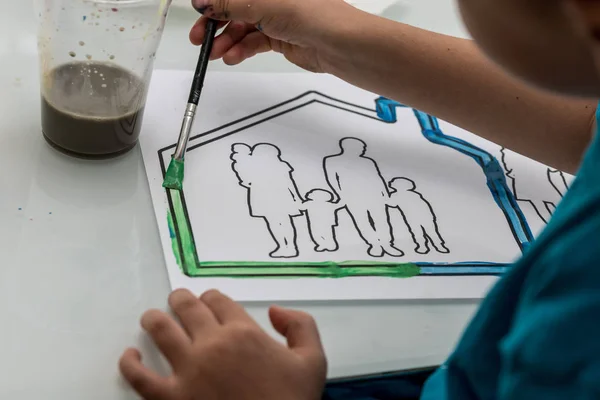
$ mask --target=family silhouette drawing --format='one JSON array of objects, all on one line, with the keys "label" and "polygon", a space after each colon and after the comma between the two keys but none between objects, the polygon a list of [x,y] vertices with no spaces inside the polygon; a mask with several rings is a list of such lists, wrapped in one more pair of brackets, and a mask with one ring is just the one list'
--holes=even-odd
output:
[{"label": "family silhouette drawing", "polygon": [[[527,164],[525,169],[519,160],[522,156],[503,147],[500,149],[501,155],[501,159],[507,177],[512,186],[512,190],[516,200],[531,204],[539,218],[546,224],[554,212],[557,206],[569,188],[569,184],[563,172],[539,163]],[[540,186],[540,182],[546,183]]]},{"label": "family silhouette drawing", "polygon": [[400,213],[414,244],[414,251],[419,254],[427,254],[433,249],[441,254],[450,252],[439,230],[437,218],[431,205],[417,189],[415,182],[409,178],[398,177],[386,182],[375,160],[366,156],[367,144],[358,138],[347,137],[339,141],[340,152],[323,158],[323,169],[329,189],[312,188],[302,196],[294,179],[294,168],[283,158],[279,147],[269,143],[259,143],[252,146],[242,143],[235,143],[231,149],[231,166],[240,186],[246,189],[248,209],[251,217],[263,219],[275,245],[269,256],[273,258],[293,258],[299,256],[300,251],[297,244],[297,232],[294,218],[305,216],[315,252],[334,252],[340,249],[336,233],[338,228],[338,213],[343,210],[347,211],[358,234],[368,247],[366,251],[369,256],[378,258],[387,255],[400,258],[406,253],[395,245],[394,230],[390,217],[392,211]]}]

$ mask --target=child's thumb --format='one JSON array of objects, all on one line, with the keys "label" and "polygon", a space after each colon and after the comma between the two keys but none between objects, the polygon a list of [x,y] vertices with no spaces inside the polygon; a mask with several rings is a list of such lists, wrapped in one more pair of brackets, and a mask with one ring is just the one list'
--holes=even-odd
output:
[{"label": "child's thumb", "polygon": [[303,356],[323,358],[323,349],[317,326],[315,320],[309,315],[303,312],[286,309],[274,306],[270,308],[269,315],[273,326],[282,336],[286,337],[287,341],[288,347],[298,354]]}]

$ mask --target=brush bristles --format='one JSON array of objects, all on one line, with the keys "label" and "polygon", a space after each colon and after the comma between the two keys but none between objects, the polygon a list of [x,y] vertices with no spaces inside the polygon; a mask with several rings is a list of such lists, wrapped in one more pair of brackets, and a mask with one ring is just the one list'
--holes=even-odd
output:
[{"label": "brush bristles", "polygon": [[163,184],[163,187],[170,189],[177,190],[181,191],[183,187],[184,171],[184,164],[183,160],[172,159],[170,164],[167,170]]}]

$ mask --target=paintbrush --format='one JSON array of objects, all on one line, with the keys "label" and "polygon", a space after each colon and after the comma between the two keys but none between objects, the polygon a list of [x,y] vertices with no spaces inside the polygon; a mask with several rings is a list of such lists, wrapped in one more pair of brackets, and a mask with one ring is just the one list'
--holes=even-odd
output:
[{"label": "paintbrush", "polygon": [[182,190],[184,175],[184,157],[194,121],[198,105],[202,90],[212,48],[218,25],[218,21],[209,18],[206,27],[205,34],[194,77],[188,101],[183,119],[179,137],[176,148],[169,166],[166,173],[163,185],[167,189]]}]

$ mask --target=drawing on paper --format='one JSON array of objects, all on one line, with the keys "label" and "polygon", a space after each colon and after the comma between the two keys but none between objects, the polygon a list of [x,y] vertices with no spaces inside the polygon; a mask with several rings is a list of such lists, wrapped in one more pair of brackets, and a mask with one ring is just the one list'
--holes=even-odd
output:
[{"label": "drawing on paper", "polygon": [[365,142],[356,138],[344,138],[339,141],[340,153],[325,157],[323,161],[323,168],[327,182],[337,199],[338,203],[342,203],[344,208],[349,214],[357,231],[362,239],[368,246],[368,256],[380,258],[385,254],[395,257],[400,257],[404,255],[403,251],[395,247],[387,207],[389,200],[389,190],[376,161],[366,155],[367,147]]},{"label": "drawing on paper", "polygon": [[232,145],[232,168],[236,175],[240,186],[245,188],[249,213],[251,217],[263,219],[270,234],[275,244],[275,249],[268,254],[273,258],[293,258],[299,255],[296,238],[297,234],[293,218],[302,215],[301,209],[303,201],[293,178],[293,167],[281,158],[281,151],[274,145],[266,143],[261,143],[251,147],[245,144],[240,143]]},{"label": "drawing on paper", "polygon": [[[498,148],[484,148],[459,137],[445,134],[436,118],[384,98],[377,98],[373,109],[311,91],[276,105],[191,137],[186,157],[186,186],[180,194],[166,193],[170,212],[170,227],[174,252],[183,272],[190,277],[213,276],[405,276],[417,273],[423,276],[446,275],[496,275],[504,272],[534,237],[519,204],[518,190],[511,186],[508,159],[500,161],[491,154]],[[157,151],[164,176],[174,144]],[[452,188],[445,181],[461,183],[468,194]],[[556,199],[548,198],[546,202],[556,204]],[[452,169],[443,163],[453,162]],[[193,190],[187,187],[210,189]]]},{"label": "drawing on paper", "polygon": [[377,258],[387,255],[400,258],[406,254],[395,246],[394,229],[390,220],[390,213],[399,212],[403,222],[410,234],[417,254],[428,254],[432,248],[437,252],[446,254],[450,252],[441,235],[436,216],[431,205],[417,189],[414,181],[405,177],[395,177],[387,184],[376,161],[367,156],[367,144],[360,139],[348,137],[339,141],[340,152],[323,158],[323,175],[330,189],[310,188],[303,197],[294,178],[295,169],[283,158],[281,150],[275,145],[268,143],[259,143],[252,146],[245,143],[234,143],[231,152],[232,168],[240,185],[246,193],[249,216],[265,220],[265,226],[273,240],[274,249],[268,253],[271,258],[295,258],[299,256],[296,223],[297,219],[305,219],[315,252],[335,252],[340,248],[336,233],[338,226],[338,212],[347,212],[358,234],[368,247],[365,255]]},{"label": "drawing on paper", "polygon": [[524,157],[503,147],[501,149],[501,158],[506,175],[509,179],[513,193],[517,201],[529,204],[543,223],[547,223],[557,206],[569,187],[567,179],[563,172],[530,160],[525,164],[521,161]]},{"label": "drawing on paper", "polygon": [[417,189],[414,181],[408,178],[401,177],[399,178],[393,178],[389,185],[392,190],[388,206],[395,208],[401,213],[404,222],[410,233],[415,246],[415,252],[419,254],[428,254],[432,246],[437,252],[446,254],[450,252],[440,232],[436,216],[431,205]]}]

